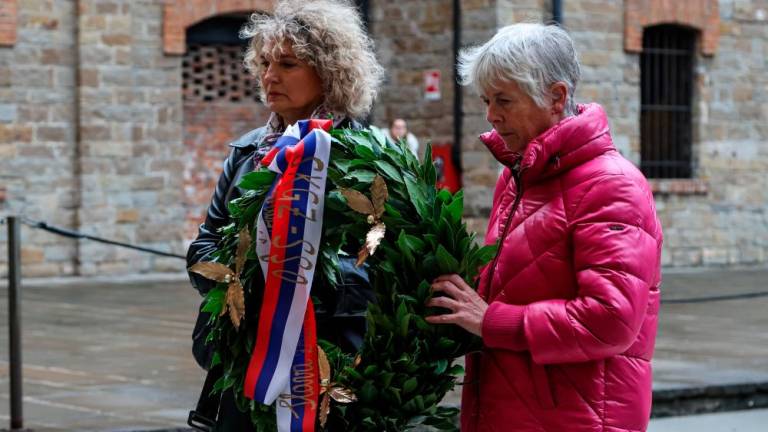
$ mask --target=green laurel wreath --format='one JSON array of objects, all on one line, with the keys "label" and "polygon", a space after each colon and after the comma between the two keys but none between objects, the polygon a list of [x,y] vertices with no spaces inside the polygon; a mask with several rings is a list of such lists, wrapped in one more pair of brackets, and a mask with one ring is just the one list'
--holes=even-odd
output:
[{"label": "green laurel wreath", "polygon": [[[496,252],[496,246],[478,246],[462,221],[463,194],[436,189],[436,175],[429,146],[421,163],[403,144],[387,140],[379,129],[373,127],[364,130],[332,129],[330,133],[333,141],[327,178],[323,234],[315,280],[333,286],[339,282],[339,257],[358,254],[371,227],[371,218],[351,208],[344,192],[353,189],[369,197],[373,183],[384,180],[388,194],[380,220],[387,228],[376,252],[367,258],[369,278],[378,300],[367,308],[367,329],[362,346],[357,353],[346,352],[324,340],[319,341],[329,360],[332,386],[354,393],[356,401],[349,403],[330,403],[326,429],[352,431],[402,431],[421,424],[444,430],[455,429],[456,409],[437,405],[463,372],[463,367],[452,364],[455,358],[479,348],[480,340],[455,325],[430,325],[423,317],[440,312],[424,306],[431,295],[430,282],[440,274],[457,273],[469,283]],[[255,337],[255,325],[247,325],[258,321],[258,308],[248,306],[261,301],[261,282],[249,283],[260,265],[253,249],[237,252],[241,237],[249,243],[254,236],[255,223],[267,192],[276,176],[264,167],[243,177],[239,187],[246,192],[228,205],[233,222],[222,229],[223,238],[214,254],[214,261],[237,270],[237,278],[243,287],[247,314],[243,315],[238,330],[226,314],[229,276],[209,292],[203,310],[211,313],[211,330],[206,341],[214,347],[213,365],[222,365],[225,374],[215,383],[214,394],[232,390],[239,410],[249,412],[257,431],[276,431],[274,408],[246,399],[243,395],[243,384]]]}]

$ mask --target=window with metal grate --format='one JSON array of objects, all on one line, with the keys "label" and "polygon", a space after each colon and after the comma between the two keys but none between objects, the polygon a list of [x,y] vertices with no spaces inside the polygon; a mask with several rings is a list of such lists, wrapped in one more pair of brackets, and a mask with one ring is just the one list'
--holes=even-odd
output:
[{"label": "window with metal grate", "polygon": [[187,31],[187,50],[182,61],[182,78],[183,98],[185,102],[244,102],[259,101],[259,96],[256,87],[255,78],[248,73],[243,65],[243,57],[248,42],[239,38],[239,31],[247,21],[247,16],[217,16],[190,27]]},{"label": "window with metal grate", "polygon": [[693,174],[692,148],[693,144],[693,88],[696,32],[686,27],[671,25],[661,25],[645,28],[643,36],[643,49],[640,60],[641,74],[641,114],[640,118],[641,148],[641,169],[648,178],[691,178]]}]

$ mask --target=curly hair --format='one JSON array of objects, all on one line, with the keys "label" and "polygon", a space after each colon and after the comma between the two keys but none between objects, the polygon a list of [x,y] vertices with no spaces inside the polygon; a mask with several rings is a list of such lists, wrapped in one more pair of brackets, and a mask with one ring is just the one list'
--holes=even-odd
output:
[{"label": "curly hair", "polygon": [[[359,13],[355,7],[345,0],[279,0],[273,14],[254,13],[241,32],[241,37],[252,38],[244,59],[245,67],[258,79],[264,70],[259,58],[265,47],[278,57],[284,42],[290,43],[296,57],[314,67],[323,84],[324,104],[331,111],[342,112],[353,118],[363,118],[369,113],[383,79],[384,71],[374,55],[373,42],[364,30]],[[264,89],[259,86],[261,97],[265,100]]]}]

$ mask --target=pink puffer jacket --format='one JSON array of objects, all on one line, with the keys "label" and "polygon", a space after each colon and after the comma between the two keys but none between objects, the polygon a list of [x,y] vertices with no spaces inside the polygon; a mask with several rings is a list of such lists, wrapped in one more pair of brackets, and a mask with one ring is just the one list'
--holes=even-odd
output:
[{"label": "pink puffer jacket", "polygon": [[[598,104],[579,106],[579,114],[565,119],[532,141],[521,157],[509,151],[495,130],[480,137],[496,157],[507,166],[497,183],[486,241],[489,245],[501,239],[499,255],[481,274],[479,292],[490,304],[482,324],[483,351],[467,357],[467,373],[462,402],[462,431],[503,431],[592,432],[645,431],[651,407],[651,360],[656,334],[659,296],[662,231],[655,212],[653,196],[643,175],[617,152],[612,143],[605,113]],[[519,182],[509,169],[519,163]]]}]

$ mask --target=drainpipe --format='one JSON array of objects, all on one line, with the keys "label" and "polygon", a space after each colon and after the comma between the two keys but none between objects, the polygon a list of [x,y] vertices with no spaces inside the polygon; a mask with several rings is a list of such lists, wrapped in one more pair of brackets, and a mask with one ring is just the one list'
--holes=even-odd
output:
[{"label": "drainpipe", "polygon": [[552,21],[559,25],[563,25],[562,4],[562,0],[552,0]]},{"label": "drainpipe", "polygon": [[462,178],[461,146],[463,130],[463,106],[462,87],[459,83],[458,76],[458,61],[459,51],[461,47],[461,21],[462,17],[461,10],[461,0],[453,0],[453,45],[454,73],[454,95],[453,108],[454,130],[454,136],[451,154],[453,164],[456,170],[460,189],[463,183]]},{"label": "drainpipe", "polygon": [[[80,25],[81,19],[81,0],[75,0],[74,5],[74,80],[73,128],[74,138],[73,170],[74,182],[74,213],[73,230],[80,231],[83,227],[82,217],[83,211],[83,190],[84,186],[83,177],[83,147],[81,130],[82,116],[81,104],[82,92],[82,62],[80,46],[82,42]],[[75,250],[73,268],[74,275],[81,275],[82,268],[81,245],[82,241],[78,240],[74,242]]]}]

